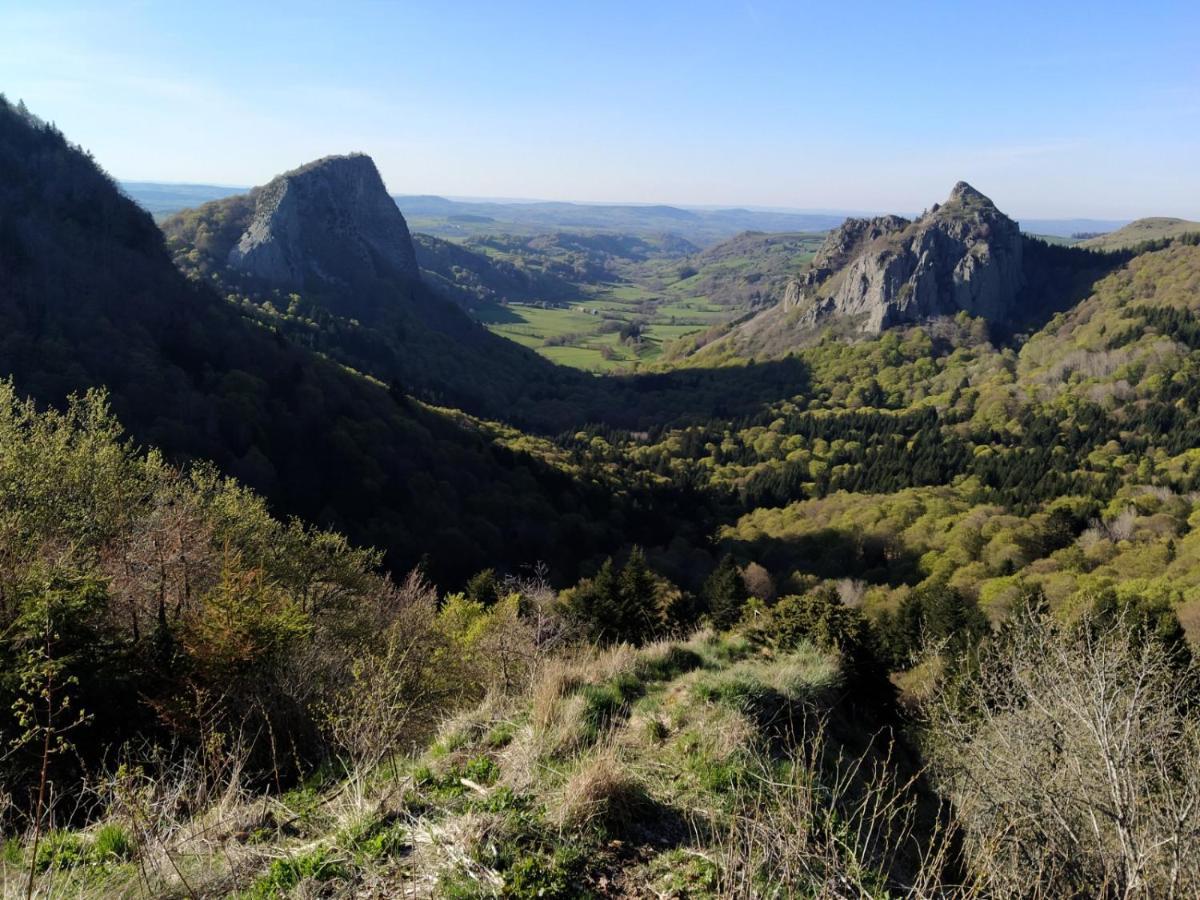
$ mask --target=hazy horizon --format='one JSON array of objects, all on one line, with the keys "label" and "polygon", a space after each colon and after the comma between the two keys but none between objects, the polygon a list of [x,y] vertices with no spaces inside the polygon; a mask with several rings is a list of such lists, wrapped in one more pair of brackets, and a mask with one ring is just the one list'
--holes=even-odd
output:
[{"label": "hazy horizon", "polygon": [[[655,201],[627,200],[581,200],[573,198],[506,197],[500,196],[465,196],[435,191],[399,192],[388,188],[388,193],[395,197],[435,197],[456,202],[483,204],[552,204],[556,203],[585,206],[644,207],[668,206],[688,210],[715,211],[740,209],[753,212],[805,215],[829,215],[866,216],[890,214],[917,216],[922,210],[885,209],[881,208],[860,209],[824,207],[817,208],[784,207],[734,203],[726,204],[660,203]],[[258,185],[218,184],[194,181],[156,181],[137,178],[121,178],[114,175],[119,184],[176,187],[220,188],[225,190],[248,191]],[[1075,215],[1069,212],[1045,216],[1023,216],[1016,212],[1004,210],[1016,220],[1044,221],[1131,222],[1133,217],[1099,217]]]},{"label": "hazy horizon", "polygon": [[972,13],[970,29],[953,4],[859,6],[851,10],[747,0],[741,4],[669,3],[649,9],[623,2],[592,10],[537,3],[506,10],[485,4],[382,6],[348,2],[335,13],[317,4],[297,3],[284,15],[216,1],[199,10],[127,2],[96,9],[74,4],[4,10],[7,26],[0,35],[0,91],[58,126],[121,180],[250,186],[319,156],[359,150],[373,155],[391,192],[449,197],[814,211],[918,211],[944,198],[955,181],[967,180],[1017,218],[1131,219],[1146,216],[1200,217],[1200,13],[1192,3],[1157,3],[1137,9],[1108,2],[1090,5],[1085,14],[1022,3]]}]

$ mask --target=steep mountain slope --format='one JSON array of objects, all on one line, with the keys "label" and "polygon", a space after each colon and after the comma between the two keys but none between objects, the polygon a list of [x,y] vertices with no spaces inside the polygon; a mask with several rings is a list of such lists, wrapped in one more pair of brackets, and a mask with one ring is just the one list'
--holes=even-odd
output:
[{"label": "steep mountain slope", "polygon": [[[532,407],[550,384],[558,390],[587,390],[585,374],[557,367],[525,348],[490,333],[455,304],[445,281],[436,281],[442,293],[421,281],[417,255],[403,217],[385,190],[369,157],[329,157],[309,164],[247,194],[214,201],[171,217],[162,224],[177,264],[189,275],[216,285],[273,328],[300,343],[431,402],[518,422],[529,419],[520,404]],[[451,273],[463,261],[456,248],[434,246],[433,263]],[[470,259],[477,273],[487,265],[486,260]],[[506,280],[489,272],[488,283]],[[422,256],[430,260],[429,246],[423,243]]]},{"label": "steep mountain slope", "polygon": [[876,334],[889,328],[963,314],[985,320],[997,333],[1035,326],[1085,296],[1091,283],[1128,257],[1050,245],[1021,234],[1018,225],[975,189],[960,181],[947,200],[913,221],[896,216],[849,220],[827,236],[806,272],[790,283],[781,302],[755,316],[708,333],[677,350],[676,355],[703,350],[692,359],[696,365],[732,357],[776,358],[818,340],[825,334],[853,337]]},{"label": "steep mountain slope", "polygon": [[1150,217],[1134,221],[1116,230],[1081,242],[1079,246],[1090,249],[1103,250],[1118,250],[1134,247],[1144,242],[1176,237],[1190,233],[1200,233],[1200,222],[1168,217]]},{"label": "steep mountain slope", "polygon": [[[532,458],[497,446],[493,433],[463,416],[450,416],[321,359],[268,323],[249,319],[199,280],[189,281],[174,267],[152,218],[124,197],[84,153],[68,144],[59,132],[1,103],[0,113],[0,316],[0,374],[13,377],[19,390],[45,403],[61,404],[69,392],[102,386],[111,391],[114,409],[138,441],[161,447],[175,459],[211,459],[272,499],[278,509],[343,529],[357,541],[386,549],[394,565],[409,565],[427,551],[437,551],[433,565],[448,578],[460,578],[498,559],[563,562],[564,541],[590,543],[612,499],[579,491],[569,477]],[[473,342],[502,345],[447,303],[413,294],[432,311],[448,310],[440,335],[448,367],[461,365]],[[230,247],[242,230],[213,217],[202,224],[205,243]],[[564,531],[556,527],[560,514],[589,503],[593,514]],[[245,198],[233,198],[227,208],[252,215]]]},{"label": "steep mountain slope", "polygon": [[[399,390],[429,401],[553,435],[599,422],[640,429],[661,422],[711,415],[714,410],[736,411],[756,407],[764,397],[775,397],[798,379],[794,367],[784,366],[751,374],[720,371],[707,376],[660,374],[601,379],[548,361],[531,350],[492,333],[431,286],[409,277],[378,281],[372,296],[373,317],[365,320],[338,314],[349,303],[361,303],[347,285],[323,280],[313,292],[245,274],[226,262],[253,220],[256,198],[254,192],[190,209],[162,223],[175,261],[194,280],[214,285],[238,307],[294,343],[311,348]],[[579,267],[607,274],[612,268],[662,252],[686,252],[694,247],[671,237],[639,238],[626,235],[556,233],[527,238],[498,237],[471,242],[470,250],[512,259],[515,268],[538,272],[531,280],[539,284]],[[450,251],[439,265],[455,265]]]},{"label": "steep mountain slope", "polygon": [[381,313],[375,305],[391,285],[419,278],[415,254],[405,219],[388,195],[371,158],[358,154],[349,156],[324,158],[282,175],[254,192],[254,213],[235,246],[230,250],[226,263],[236,271],[278,287],[324,295],[335,312],[373,318]]}]

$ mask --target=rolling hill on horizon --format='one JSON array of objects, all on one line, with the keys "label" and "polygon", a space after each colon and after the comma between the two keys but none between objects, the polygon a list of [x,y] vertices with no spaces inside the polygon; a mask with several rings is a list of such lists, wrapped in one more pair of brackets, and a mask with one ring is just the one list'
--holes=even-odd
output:
[{"label": "rolling hill on horizon", "polygon": [[1127,249],[1146,242],[1200,233],[1200,222],[1168,217],[1152,217],[1139,219],[1129,223],[1118,229],[1080,242],[1078,246],[1090,249],[1113,250]]},{"label": "rolling hill on horizon", "polygon": [[[395,194],[394,198],[413,223],[414,230],[442,237],[458,237],[501,232],[533,233],[560,230],[602,230],[644,235],[674,233],[702,244],[714,244],[745,231],[788,232],[812,232],[830,230],[860,212],[786,210],[654,204],[579,203],[570,201],[455,199],[432,195]],[[200,204],[245,192],[248,188],[210,185],[123,181],[120,186],[129,196],[157,217],[165,217]],[[1024,231],[1066,238],[1081,232],[1111,232],[1129,223],[1127,219],[1061,218],[1033,218],[1020,222]]]}]

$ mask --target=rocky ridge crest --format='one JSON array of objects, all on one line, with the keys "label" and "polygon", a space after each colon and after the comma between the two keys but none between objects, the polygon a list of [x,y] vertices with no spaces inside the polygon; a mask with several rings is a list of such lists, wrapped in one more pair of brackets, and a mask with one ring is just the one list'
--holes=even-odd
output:
[{"label": "rocky ridge crest", "polygon": [[405,222],[369,155],[329,156],[278,176],[255,192],[254,213],[241,237],[229,252],[227,263],[234,269],[280,287],[297,290],[368,288],[380,282],[412,281],[420,277],[411,235]]},{"label": "rocky ridge crest", "polygon": [[833,319],[853,318],[862,332],[877,333],[888,327],[961,312],[1001,322],[1012,317],[1022,282],[1022,238],[1017,223],[999,211],[991,200],[964,182],[958,182],[947,201],[912,221],[896,216],[848,220],[829,235],[806,272],[787,287],[783,302],[784,310],[800,310],[802,323],[815,327]]}]

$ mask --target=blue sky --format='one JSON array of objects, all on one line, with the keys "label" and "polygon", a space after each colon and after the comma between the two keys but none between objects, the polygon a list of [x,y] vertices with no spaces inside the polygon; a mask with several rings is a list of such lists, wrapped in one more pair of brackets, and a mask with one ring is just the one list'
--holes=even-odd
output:
[{"label": "blue sky", "polygon": [[819,3],[742,0],[667,2],[289,2],[114,2],[83,4],[0,0],[0,91],[53,121],[119,178],[252,185],[317,156],[360,149],[374,156],[391,191],[401,193],[872,210],[916,211],[944,197],[957,179],[968,179],[1013,215],[1123,217],[1155,214],[1200,217],[1200,2]]}]

